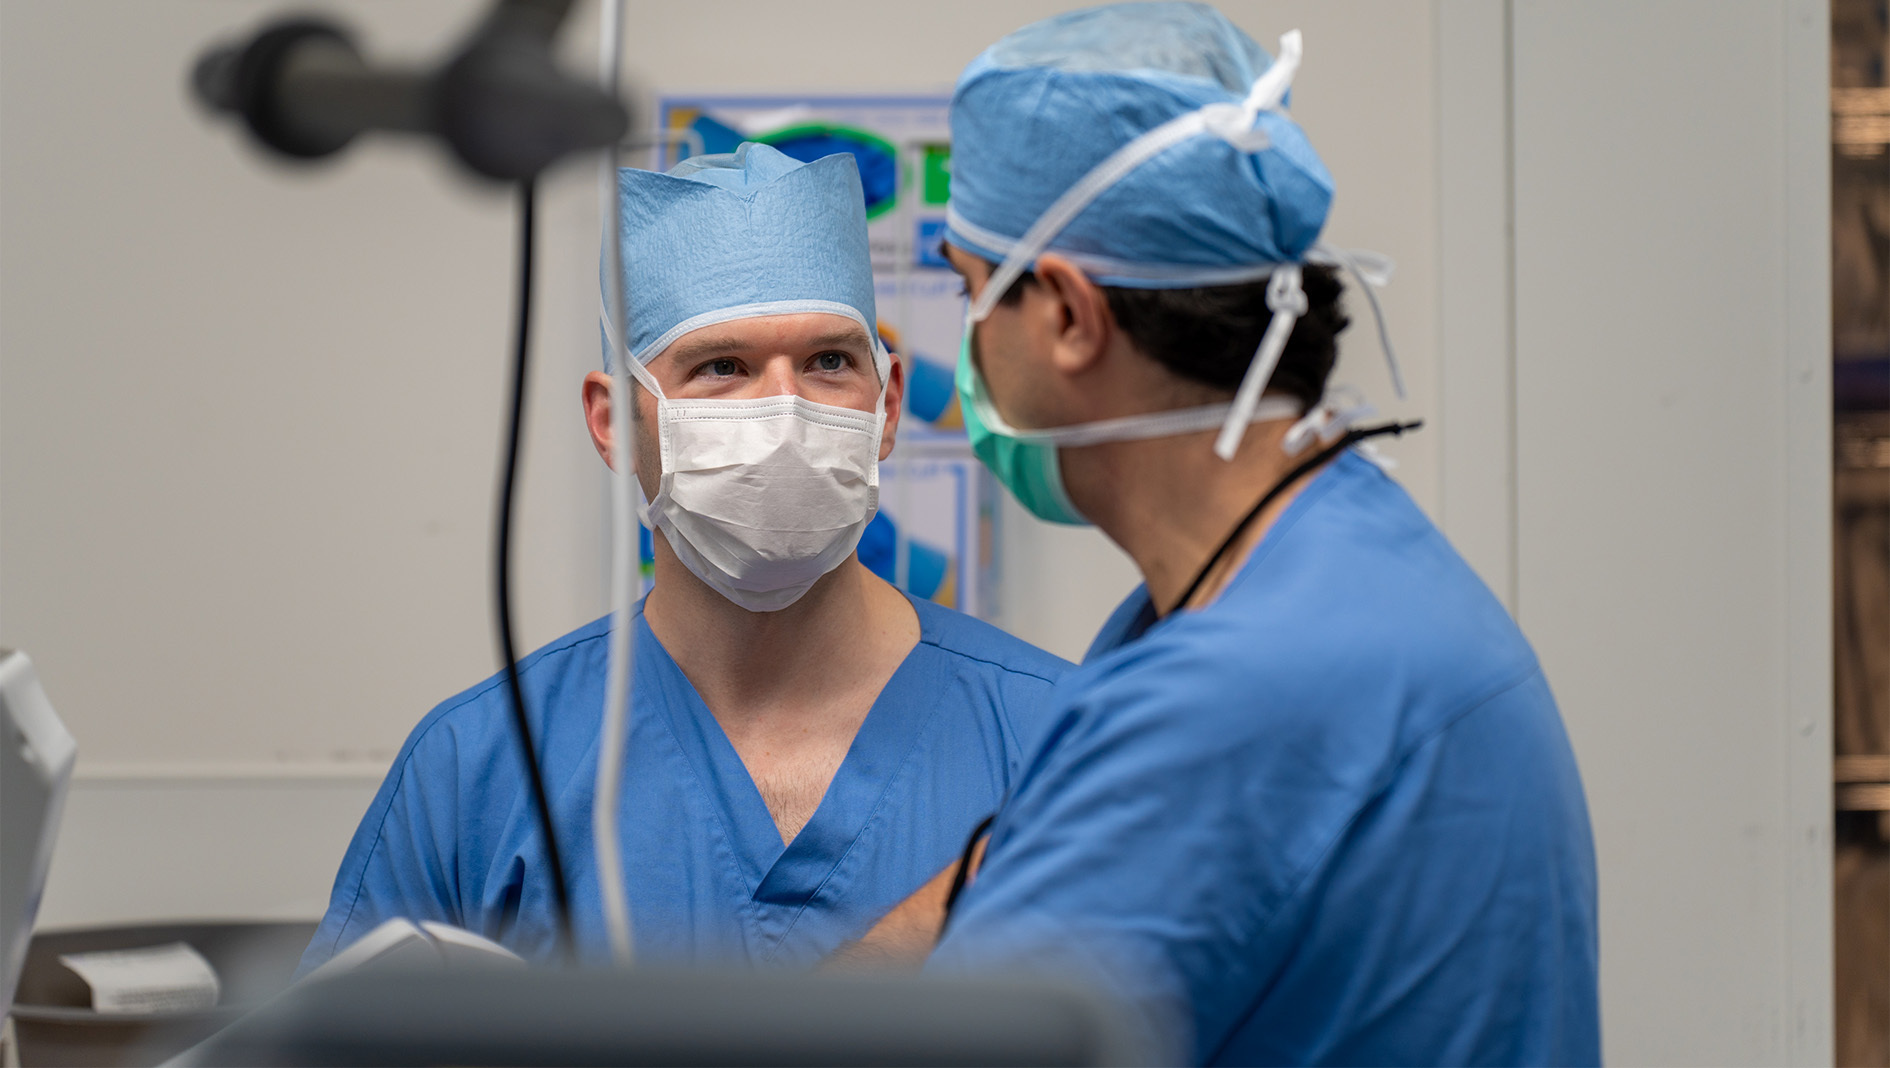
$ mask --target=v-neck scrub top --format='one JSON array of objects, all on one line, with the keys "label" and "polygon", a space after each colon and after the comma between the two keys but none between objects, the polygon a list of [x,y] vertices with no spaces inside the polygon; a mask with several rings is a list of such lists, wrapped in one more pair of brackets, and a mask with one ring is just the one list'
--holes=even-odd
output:
[{"label": "v-neck scrub top", "polygon": [[1505,610],[1401,489],[1366,460],[1347,452],[1305,486],[1212,604],[1156,620],[1145,590],[1133,593],[1107,624],[1082,665],[1059,684],[1049,745],[1032,760],[992,831],[983,867],[960,900],[929,967],[935,970],[1046,969],[1077,974],[1135,1006],[1168,1057],[1212,1064],[1597,1064],[1600,1052],[1595,858],[1582,786],[1557,707],[1533,651]]},{"label": "v-neck scrub top", "polygon": [[[977,620],[923,601],[914,601],[922,635],[874,703],[815,813],[790,844],[786,844],[742,761],[697,692],[637,611],[633,705],[620,808],[622,852],[639,960],[809,966],[867,931],[877,920],[957,857],[975,824],[998,809],[1040,732],[1044,698],[1069,664]],[[390,917],[442,921],[494,939],[529,959],[550,960],[555,952],[555,907],[543,847],[501,673],[439,706],[416,727],[395,761],[343,858],[326,914],[300,964],[303,974]],[[569,886],[573,927],[582,960],[609,959],[592,838],[592,803],[610,627],[608,616],[549,644],[521,661],[521,677]],[[842,656],[845,650],[808,649],[808,656]]]}]

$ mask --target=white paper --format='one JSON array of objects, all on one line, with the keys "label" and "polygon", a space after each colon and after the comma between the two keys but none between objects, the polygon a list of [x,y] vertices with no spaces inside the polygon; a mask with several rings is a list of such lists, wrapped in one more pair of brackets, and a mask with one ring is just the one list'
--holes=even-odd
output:
[{"label": "white paper", "polygon": [[181,1013],[206,1010],[216,1006],[221,988],[214,969],[196,950],[184,943],[178,942],[154,947],[61,955],[58,960],[86,980],[92,990],[93,1008],[100,1013],[121,1014]]},{"label": "white paper", "polygon": [[469,931],[434,921],[422,921],[421,927],[439,949],[442,960],[449,965],[479,966],[484,965],[517,966],[528,963],[515,953],[502,945]]},{"label": "white paper", "polygon": [[360,968],[382,968],[437,969],[441,967],[481,966],[490,964],[520,966],[527,963],[507,948],[471,932],[433,921],[414,922],[405,918],[394,918],[383,922],[310,973],[305,979],[330,976]]}]

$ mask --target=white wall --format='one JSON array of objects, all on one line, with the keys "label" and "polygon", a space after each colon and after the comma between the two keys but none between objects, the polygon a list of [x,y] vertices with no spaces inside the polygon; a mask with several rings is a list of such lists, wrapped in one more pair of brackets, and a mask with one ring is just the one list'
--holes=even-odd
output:
[{"label": "white wall", "polygon": [[[1521,617],[1563,702],[1590,793],[1602,863],[1605,1050],[1614,1063],[1818,1061],[1830,1057],[1826,341],[1823,7],[1807,0],[1662,2],[1281,0],[1222,5],[1261,41],[1302,27],[1309,50],[1293,103],[1339,182],[1330,240],[1389,252],[1401,265],[1385,303],[1414,396],[1393,406],[1362,307],[1340,371],[1394,413],[1429,419],[1429,431],[1395,444],[1405,482]],[[262,162],[183,99],[182,74],[197,48],[282,6],[256,2],[91,5],[9,0],[0,5],[0,643],[28,648],[81,744],[80,775],[43,915],[49,924],[192,915],[313,916],[346,838],[393,749],[429,705],[493,670],[487,605],[489,509],[503,398],[512,246],[510,202],[411,146],[365,144],[331,167],[298,174]],[[630,3],[626,62],[640,90],[941,90],[984,43],[1065,3],[650,2]],[[576,378],[594,364],[595,206],[589,171],[554,179],[543,209],[540,341],[519,562],[524,641],[538,643],[601,612],[601,477],[576,416]],[[1134,579],[1123,559],[1094,533],[1043,528],[1011,507],[1005,516],[1008,627],[1070,656]],[[476,3],[339,4],[376,54],[434,55],[476,11]],[[583,8],[571,54],[594,47]]]},{"label": "white wall", "polygon": [[1598,840],[1601,884],[1604,1024],[1610,1061],[1671,1064],[1828,1063],[1831,1050],[1830,665],[1828,6],[1818,0],[1613,3],[1515,3],[1512,17],[1517,607],[1558,695],[1581,761]]},{"label": "white wall", "polygon": [[[0,642],[27,649],[81,745],[79,776],[42,918],[51,924],[146,916],[314,913],[348,835],[404,733],[431,704],[490,673],[496,661],[488,627],[488,542],[512,303],[512,210],[505,195],[461,181],[430,153],[405,145],[366,146],[329,167],[293,171],[257,159],[225,124],[207,122],[184,97],[189,60],[206,42],[251,24],[269,4],[8,4],[0,9]],[[595,460],[576,417],[576,378],[597,356],[583,295],[595,276],[594,186],[588,172],[556,178],[545,198],[538,383],[518,557],[523,640],[535,644],[601,612]],[[380,55],[435,55],[460,31],[471,4],[338,5]]]}]

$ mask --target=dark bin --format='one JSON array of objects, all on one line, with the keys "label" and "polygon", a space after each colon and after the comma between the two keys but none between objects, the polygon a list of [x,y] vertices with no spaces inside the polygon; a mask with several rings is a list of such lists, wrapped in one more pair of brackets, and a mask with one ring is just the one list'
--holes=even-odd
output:
[{"label": "dark bin", "polygon": [[[103,927],[34,933],[11,1011],[22,1068],[155,1065],[201,1041],[288,986],[295,967],[317,926],[312,922],[196,922]],[[96,1013],[90,1006],[90,987],[57,959],[61,954],[150,947],[182,941],[192,946],[213,966],[221,982],[220,1004],[213,1009],[189,1013],[121,1015]]]}]

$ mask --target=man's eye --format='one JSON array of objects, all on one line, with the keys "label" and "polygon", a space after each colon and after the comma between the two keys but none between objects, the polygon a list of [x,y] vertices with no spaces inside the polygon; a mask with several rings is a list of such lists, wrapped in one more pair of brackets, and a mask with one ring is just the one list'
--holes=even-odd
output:
[{"label": "man's eye", "polygon": [[850,359],[845,353],[829,352],[821,354],[815,358],[815,366],[822,371],[833,372],[845,369],[850,364]]},{"label": "man's eye", "polygon": [[731,376],[737,373],[739,364],[734,360],[727,357],[710,362],[706,368],[708,373],[715,376]]}]

